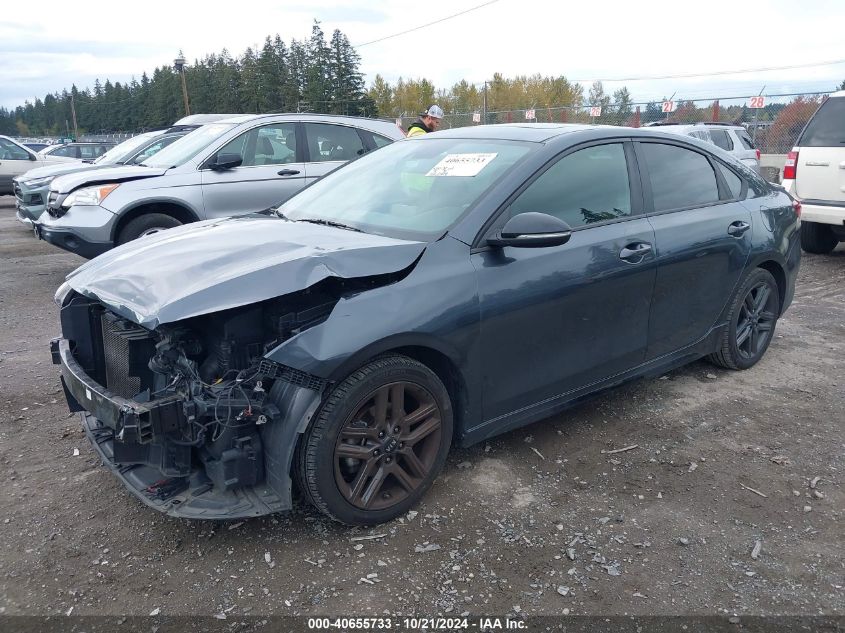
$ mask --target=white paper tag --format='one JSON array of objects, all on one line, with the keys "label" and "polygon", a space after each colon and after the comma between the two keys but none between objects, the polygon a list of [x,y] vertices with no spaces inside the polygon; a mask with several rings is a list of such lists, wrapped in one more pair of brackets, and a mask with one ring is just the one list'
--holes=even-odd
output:
[{"label": "white paper tag", "polygon": [[86,388],[85,391],[86,398],[89,400],[92,400],[92,395],[90,390]]},{"label": "white paper tag", "polygon": [[475,176],[488,164],[496,158],[497,153],[464,153],[462,154],[448,154],[429,171],[425,176],[469,177]]}]

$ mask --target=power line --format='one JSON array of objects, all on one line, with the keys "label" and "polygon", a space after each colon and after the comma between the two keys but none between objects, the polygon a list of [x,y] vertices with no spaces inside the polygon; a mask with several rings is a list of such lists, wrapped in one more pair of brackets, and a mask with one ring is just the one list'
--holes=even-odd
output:
[{"label": "power line", "polygon": [[[705,77],[747,73],[772,71],[804,68],[842,64],[845,63],[845,59],[839,59],[830,61],[774,67],[768,67],[734,70],[726,70],[703,73],[675,74],[676,75],[653,76],[610,78],[601,79],[601,81],[612,82],[656,80]],[[590,79],[571,79],[568,81],[577,82],[588,82],[596,80],[594,77]]]},{"label": "power line", "polygon": [[410,29],[357,45],[355,45],[355,48],[359,48],[390,39],[426,28],[480,9],[498,2],[500,0],[489,0],[489,1],[462,11],[428,23],[417,26]]}]

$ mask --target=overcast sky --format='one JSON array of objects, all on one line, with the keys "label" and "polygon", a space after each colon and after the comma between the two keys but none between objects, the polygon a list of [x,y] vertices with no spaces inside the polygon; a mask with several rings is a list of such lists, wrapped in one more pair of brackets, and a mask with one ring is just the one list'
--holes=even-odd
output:
[{"label": "overcast sky", "polygon": [[[676,94],[676,98],[709,98],[757,94],[765,84],[767,94],[832,89],[845,79],[845,63],[785,70],[682,79],[609,82],[613,78],[647,77],[806,64],[845,59],[842,38],[845,4],[842,0],[726,2],[660,4],[610,0],[574,2],[498,0],[491,5],[415,32],[358,48],[368,83],[378,72],[391,82],[400,76],[431,79],[439,89],[463,78],[478,83],[498,72],[508,76],[538,73],[582,80],[604,79],[607,93],[626,84],[637,102]],[[248,46],[260,46],[267,34],[279,33],[286,42],[308,37],[313,18],[319,19],[327,36],[337,27],[357,46],[482,4],[483,0],[453,0],[449,2],[418,2],[346,0],[278,1],[242,0],[234,3],[144,1],[40,0],[37,12],[26,11],[21,3],[7,5],[0,20],[0,106],[13,107],[75,84],[81,88],[93,85],[95,78],[125,81],[171,62],[181,48],[190,61],[226,47],[233,54],[240,54]]]}]

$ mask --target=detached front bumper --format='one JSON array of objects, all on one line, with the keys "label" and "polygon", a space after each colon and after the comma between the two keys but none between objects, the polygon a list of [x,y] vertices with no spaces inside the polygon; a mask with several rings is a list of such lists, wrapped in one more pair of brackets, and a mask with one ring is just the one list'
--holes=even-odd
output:
[{"label": "detached front bumper", "polygon": [[[196,519],[234,519],[251,517],[291,509],[290,489],[282,496],[266,483],[227,491],[216,489],[194,457],[190,447],[167,441],[161,437],[171,425],[178,424],[182,409],[182,399],[171,397],[141,403],[113,394],[89,376],[73,357],[70,341],[56,338],[51,344],[53,363],[61,365],[61,380],[71,412],[82,412],[82,427],[103,462],[123,483],[132,494],[148,506],[171,516]],[[168,472],[175,465],[183,464],[187,458],[187,474]]]}]

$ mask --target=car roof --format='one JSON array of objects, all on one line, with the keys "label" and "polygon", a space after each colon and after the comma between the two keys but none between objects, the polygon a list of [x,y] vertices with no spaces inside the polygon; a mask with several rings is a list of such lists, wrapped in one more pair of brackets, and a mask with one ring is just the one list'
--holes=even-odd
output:
[{"label": "car roof", "polygon": [[496,140],[508,140],[536,142],[540,143],[556,137],[571,133],[603,128],[622,129],[618,126],[604,126],[581,124],[527,123],[510,123],[462,127],[439,131],[413,139],[420,140],[432,137],[437,138],[474,138]]},{"label": "car roof", "polygon": [[271,114],[251,114],[235,115],[219,121],[220,123],[243,124],[248,122],[264,120],[271,121],[275,120],[282,121],[289,120],[334,123],[351,125],[376,131],[387,132],[393,130],[400,131],[394,122],[381,119],[331,114],[303,113],[273,113]]}]

